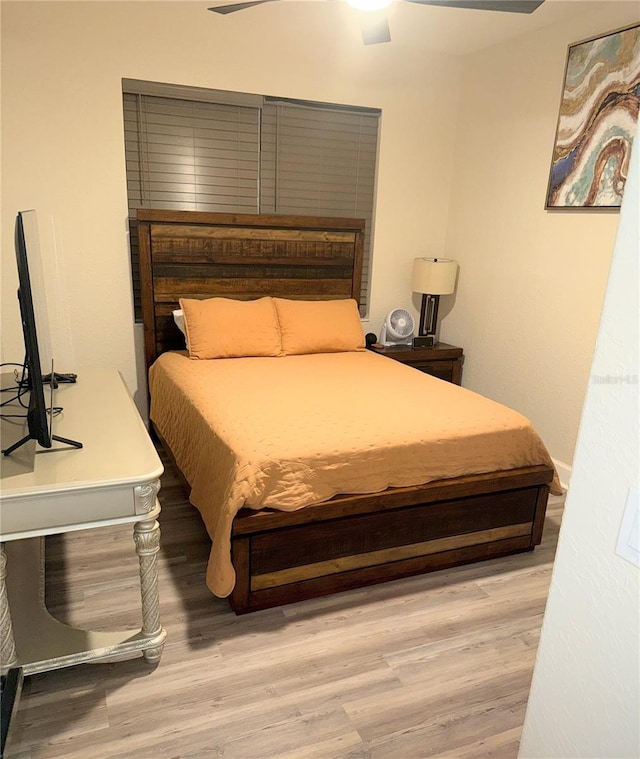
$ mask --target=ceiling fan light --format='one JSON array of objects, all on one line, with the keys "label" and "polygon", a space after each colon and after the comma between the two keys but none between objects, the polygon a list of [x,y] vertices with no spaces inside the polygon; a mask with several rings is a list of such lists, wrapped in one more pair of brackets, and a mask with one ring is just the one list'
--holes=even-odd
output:
[{"label": "ceiling fan light", "polygon": [[349,5],[359,10],[370,11],[379,10],[388,7],[393,0],[347,0]]}]

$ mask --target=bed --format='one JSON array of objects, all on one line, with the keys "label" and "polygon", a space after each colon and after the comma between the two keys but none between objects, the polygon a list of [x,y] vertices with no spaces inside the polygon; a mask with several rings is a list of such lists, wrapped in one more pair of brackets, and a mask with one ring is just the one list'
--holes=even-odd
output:
[{"label": "bed", "polygon": [[[342,313],[359,299],[364,221],[351,219],[140,210],[137,214],[146,363],[149,370],[152,425],[181,472],[213,542],[206,580],[214,595],[227,597],[234,612],[243,613],[402,577],[533,549],[541,541],[548,494],[560,488],[547,451],[526,418],[489,400],[350,343],[337,349],[313,351],[296,343],[296,320],[308,313],[316,316],[317,332],[331,328],[331,318],[317,320],[317,314]],[[192,360],[171,314],[182,301],[191,315],[204,313],[209,304],[223,303],[236,309],[225,323],[236,324],[235,314],[253,314],[240,333],[256,339],[269,328],[269,309],[275,309],[281,351],[219,354],[210,360]],[[397,389],[398,406],[381,398],[381,388]],[[198,356],[199,333],[190,331],[189,352]]]}]

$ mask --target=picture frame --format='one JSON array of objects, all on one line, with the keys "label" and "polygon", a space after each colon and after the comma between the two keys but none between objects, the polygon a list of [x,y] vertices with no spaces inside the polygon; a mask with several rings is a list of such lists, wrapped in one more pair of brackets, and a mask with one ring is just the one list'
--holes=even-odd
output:
[{"label": "picture frame", "polygon": [[620,207],[628,171],[631,148],[637,126],[640,107],[640,23],[569,45],[545,205],[545,209],[614,209]]}]

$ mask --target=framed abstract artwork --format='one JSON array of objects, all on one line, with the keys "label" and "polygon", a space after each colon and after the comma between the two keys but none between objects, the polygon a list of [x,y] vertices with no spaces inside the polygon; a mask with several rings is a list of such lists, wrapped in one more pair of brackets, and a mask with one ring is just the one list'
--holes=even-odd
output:
[{"label": "framed abstract artwork", "polygon": [[569,46],[545,207],[551,209],[619,208],[621,202],[628,170],[631,147],[637,126],[640,107],[640,23]]}]

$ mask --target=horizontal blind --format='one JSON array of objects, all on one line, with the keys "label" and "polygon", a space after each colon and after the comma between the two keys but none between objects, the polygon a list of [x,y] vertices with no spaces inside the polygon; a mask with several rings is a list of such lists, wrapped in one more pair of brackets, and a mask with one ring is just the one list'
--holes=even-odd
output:
[{"label": "horizontal blind", "polygon": [[262,111],[260,204],[262,213],[274,213],[364,218],[366,222],[360,309],[363,316],[367,313],[371,254],[379,112],[286,101],[266,101]]},{"label": "horizontal blind", "polygon": [[258,213],[260,108],[222,103],[214,103],[140,94],[123,93],[126,168],[130,227],[130,238],[136,318],[141,317],[135,208],[144,208],[210,211],[234,213]]}]

